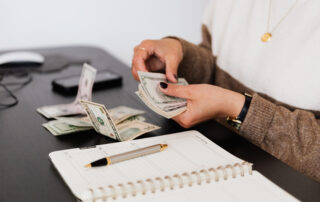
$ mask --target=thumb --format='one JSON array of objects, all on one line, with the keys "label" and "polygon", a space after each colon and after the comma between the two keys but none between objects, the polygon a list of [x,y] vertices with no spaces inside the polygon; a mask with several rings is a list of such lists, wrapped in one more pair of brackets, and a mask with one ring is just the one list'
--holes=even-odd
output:
[{"label": "thumb", "polygon": [[177,72],[179,64],[179,62],[174,58],[176,57],[171,57],[173,58],[168,58],[166,61],[166,76],[169,81],[174,83],[178,82],[177,77],[178,79],[177,75]]},{"label": "thumb", "polygon": [[190,99],[190,87],[188,86],[179,85],[166,83],[161,81],[159,87],[162,92],[167,95],[181,98]]}]

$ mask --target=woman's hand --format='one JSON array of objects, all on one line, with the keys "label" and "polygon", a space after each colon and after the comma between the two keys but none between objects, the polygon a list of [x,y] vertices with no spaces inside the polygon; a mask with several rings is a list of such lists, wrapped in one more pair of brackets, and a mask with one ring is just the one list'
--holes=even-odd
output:
[{"label": "woman's hand", "polygon": [[183,86],[179,85],[163,83],[164,82],[160,83],[161,91],[167,95],[183,98],[187,99],[187,110],[181,114],[177,115],[173,119],[183,127],[188,128],[199,123],[213,118],[224,117],[237,117],[239,114],[244,104],[245,100],[245,96],[239,93],[219,87],[212,85],[204,84]]},{"label": "woman's hand", "polygon": [[174,83],[177,82],[177,75],[178,67],[183,57],[183,52],[181,43],[178,40],[169,38],[158,40],[146,40],[142,41],[140,45],[136,46],[134,49],[134,55],[132,61],[132,71],[133,77],[137,80],[139,80],[138,76],[137,71],[149,71],[153,72],[164,71],[168,80]]}]

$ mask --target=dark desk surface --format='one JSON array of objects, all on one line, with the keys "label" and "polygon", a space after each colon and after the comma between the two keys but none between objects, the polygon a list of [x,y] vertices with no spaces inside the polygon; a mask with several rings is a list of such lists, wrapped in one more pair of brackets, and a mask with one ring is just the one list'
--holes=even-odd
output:
[{"label": "dark desk surface", "polygon": [[[66,103],[73,101],[74,97],[65,97],[56,93],[51,90],[51,83],[52,79],[75,73],[80,73],[81,68],[69,68],[59,72],[47,74],[33,74],[33,81],[25,87],[14,91],[20,101],[18,105],[8,109],[0,110],[0,202],[15,201],[30,201],[34,202],[43,201],[75,201],[75,198],[64,183],[48,159],[48,155],[51,151],[115,142],[108,138],[91,131],[56,137],[52,135],[40,125],[48,121],[36,112],[36,108],[47,105]],[[212,120],[192,128],[199,131],[216,143],[236,156],[254,164],[254,168],[294,196],[303,201],[318,201],[320,197],[320,184],[306,177],[250,143],[241,137],[229,131]],[[137,88],[137,83],[133,79],[129,68],[125,65],[103,50],[91,47],[68,47],[64,48],[38,49],[44,56],[57,53],[79,58],[90,59],[92,65],[100,69],[107,68],[123,76],[123,86],[94,92],[93,101],[105,104],[107,108],[123,105],[145,110],[147,120],[162,127],[160,130],[146,134],[142,138],[177,132],[185,130],[174,122],[159,116],[151,111],[135,96],[134,92]]]}]

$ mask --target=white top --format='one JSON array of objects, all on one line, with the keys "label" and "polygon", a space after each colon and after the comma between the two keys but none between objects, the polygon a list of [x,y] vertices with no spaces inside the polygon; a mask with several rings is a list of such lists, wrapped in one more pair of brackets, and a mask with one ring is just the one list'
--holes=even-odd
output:
[{"label": "white top", "polygon": [[[264,93],[280,101],[299,108],[314,110],[320,110],[320,0],[299,0],[294,8],[272,34],[273,36],[270,42],[264,43],[260,40],[261,36],[266,32],[267,26],[269,7],[269,0],[212,0],[206,11],[204,18],[204,23],[208,28],[212,36],[212,50],[214,55],[217,56],[217,65],[243,84],[257,92]],[[272,0],[270,22],[271,31],[295,2],[294,0]]]}]

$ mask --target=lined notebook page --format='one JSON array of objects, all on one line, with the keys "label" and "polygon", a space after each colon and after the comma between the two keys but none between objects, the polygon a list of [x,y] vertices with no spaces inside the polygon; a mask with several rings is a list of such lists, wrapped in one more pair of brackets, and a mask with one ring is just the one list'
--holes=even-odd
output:
[{"label": "lined notebook page", "polygon": [[[134,182],[150,178],[162,177],[169,175],[179,174],[212,167],[243,162],[244,161],[227,152],[196,131],[190,131],[186,132],[168,135],[117,143],[101,145],[88,149],[75,149],[59,151],[50,153],[51,160],[73,193],[79,198],[86,191],[90,188],[94,189],[101,186],[115,185],[121,183],[125,183],[130,181]],[[161,152],[134,159],[108,166],[92,168],[85,168],[84,165],[100,158],[152,145],[155,144],[168,144],[168,148]]]}]

